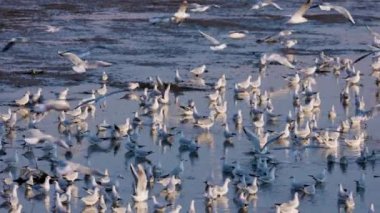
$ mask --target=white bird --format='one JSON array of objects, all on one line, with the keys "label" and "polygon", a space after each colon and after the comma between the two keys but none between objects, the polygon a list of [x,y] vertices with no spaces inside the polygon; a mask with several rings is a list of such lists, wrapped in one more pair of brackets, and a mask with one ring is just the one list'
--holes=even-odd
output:
[{"label": "white bird", "polygon": [[294,13],[288,21],[287,23],[294,24],[298,24],[303,23],[308,21],[304,16],[307,11],[310,7],[312,3],[313,0],[307,0],[306,2],[302,4],[300,8]]},{"label": "white bird", "polygon": [[358,70],[353,76],[349,76],[346,78],[345,79],[347,83],[356,84],[358,84],[360,81],[360,70]]},{"label": "white bird", "polygon": [[215,90],[215,92],[213,93],[208,94],[207,96],[211,102],[214,102],[218,100],[220,96],[219,97],[220,93],[219,90]]},{"label": "white bird", "polygon": [[106,72],[104,70],[101,77],[101,79],[104,83],[105,82],[107,81],[109,77],[108,76]]},{"label": "white bird", "polygon": [[95,90],[97,94],[100,94],[98,95],[102,96],[106,95],[107,91],[107,87],[106,84],[102,84],[101,88],[100,88],[96,90]]},{"label": "white bird", "polygon": [[255,80],[253,81],[251,81],[251,87],[255,88],[256,89],[260,87],[261,85],[261,76],[257,76],[259,77]]},{"label": "white bird", "polygon": [[287,82],[288,80],[288,83],[292,85],[297,84],[300,82],[300,77],[298,73],[298,72],[294,74],[290,74],[286,76],[283,76],[283,77]]},{"label": "white bird", "polygon": [[337,115],[335,110],[335,106],[333,104],[332,107],[328,114],[328,118],[332,120],[334,120],[335,119]]},{"label": "white bird", "polygon": [[264,137],[260,137],[254,133],[246,127],[243,128],[243,129],[248,139],[253,145],[256,152],[263,153],[267,153],[267,147],[271,144],[278,140],[279,136],[272,138],[268,140],[268,133],[266,133],[265,132]]},{"label": "white bird", "polygon": [[251,80],[252,76],[250,75],[249,75],[246,80],[242,81],[243,82],[236,83],[237,87],[242,89],[246,89],[251,86]]},{"label": "white bird", "polygon": [[229,187],[228,186],[231,181],[232,180],[228,178],[227,177],[222,185],[209,186],[213,191],[214,194],[218,197],[220,197],[226,195],[228,192]]},{"label": "white bird", "polygon": [[[189,208],[188,213],[196,213],[195,207],[195,203],[194,200],[191,200]],[[373,204],[372,205],[373,207]]]},{"label": "white bird", "polygon": [[136,89],[140,86],[138,82],[128,82],[126,86],[127,90],[132,91]]},{"label": "white bird", "polygon": [[50,25],[46,25],[46,30],[45,31],[50,33],[54,33],[60,31],[61,27],[58,27]]},{"label": "white bird", "polygon": [[205,72],[207,72],[206,65],[202,65],[202,66],[194,68],[195,69],[190,70],[190,73],[194,74],[195,76],[199,76],[203,74]]},{"label": "white bird", "polygon": [[294,69],[295,67],[286,57],[281,55],[277,53],[273,53],[268,56],[265,54],[261,57],[260,61],[261,65],[265,66],[266,65],[269,63],[274,62],[278,63],[287,67],[291,69]]},{"label": "white bird", "polygon": [[349,194],[348,190],[344,188],[343,188],[342,184],[339,184],[338,197],[338,201],[344,201],[348,198]]},{"label": "white bird", "polygon": [[287,202],[283,203],[282,203],[279,205],[281,209],[294,209],[298,208],[299,204],[299,199],[297,191],[294,195],[293,199]]},{"label": "white bird", "polygon": [[319,5],[319,8],[324,11],[329,11],[334,10],[342,15],[346,18],[353,24],[355,24],[355,22],[349,11],[345,8],[341,6],[333,5],[329,3],[324,3]]},{"label": "white bird", "polygon": [[308,175],[313,178],[317,185],[318,184],[325,183],[327,179],[327,175],[326,174],[327,170],[324,168],[321,173],[320,173],[316,175]]},{"label": "white bird", "polygon": [[81,201],[86,204],[84,205],[90,206],[95,205],[98,201],[100,197],[99,192],[99,188],[97,187],[95,187],[94,192],[91,194],[81,198]]},{"label": "white bird", "polygon": [[170,98],[170,94],[171,84],[168,84],[168,85],[165,90],[163,96],[158,99],[161,104],[169,104]]},{"label": "white bird", "polygon": [[37,92],[36,93],[32,95],[31,99],[33,103],[36,103],[40,101],[42,90],[42,88],[38,88]]},{"label": "white bird", "polygon": [[227,45],[226,43],[222,43],[215,38],[199,30],[199,33],[207,39],[211,44],[210,49],[214,51],[219,51],[224,49],[228,46]]},{"label": "white bird", "polygon": [[171,20],[178,24],[183,22],[186,18],[190,17],[190,14],[186,12],[188,7],[188,2],[185,0],[180,4],[180,6],[176,13],[175,12],[171,19],[173,19]]},{"label": "white bird", "polygon": [[346,145],[352,148],[360,148],[360,147],[364,141],[365,137],[364,133],[363,132],[360,134],[353,137],[355,138],[351,139],[345,139],[344,141]]},{"label": "white bird", "polygon": [[309,121],[306,121],[305,127],[303,129],[299,129],[298,122],[295,122],[294,133],[297,136],[295,137],[302,138],[307,138],[311,133],[310,124],[309,126]]},{"label": "white bird", "polygon": [[27,91],[22,98],[15,100],[15,103],[19,106],[23,106],[29,103],[30,93],[30,91]]},{"label": "white bird", "polygon": [[253,5],[251,9],[253,9],[257,10],[267,6],[272,6],[279,10],[283,10],[284,9],[277,4],[278,3],[273,2],[273,0],[263,0],[265,1],[261,1],[254,5]]},{"label": "white bird", "polygon": [[225,88],[227,83],[225,74],[223,74],[217,81],[214,85],[214,89],[218,90],[224,88]]},{"label": "white bird", "polygon": [[12,112],[11,108],[8,108],[8,112],[4,114],[0,114],[0,120],[4,122],[6,122],[11,118]]},{"label": "white bird", "polygon": [[209,116],[207,117],[202,117],[197,119],[194,125],[206,130],[209,131],[209,130],[214,124],[215,116],[215,112],[213,111],[211,111]]},{"label": "white bird", "polygon": [[69,91],[69,88],[65,88],[65,89],[58,93],[57,95],[57,99],[60,100],[66,100],[67,99],[67,95]]},{"label": "white bird", "polygon": [[65,52],[58,52],[59,55],[67,59],[73,64],[72,69],[77,73],[82,73],[86,72],[87,69],[91,69],[96,68],[100,66],[105,67],[110,66],[113,64],[103,61],[96,61],[93,63],[89,63],[88,61],[84,60],[83,61],[80,57],[73,53],[67,51]]},{"label": "white bird", "polygon": [[237,31],[230,31],[228,34],[229,37],[233,39],[242,39],[246,37],[248,33],[248,31],[246,30],[241,30]]},{"label": "white bird", "polygon": [[350,192],[347,199],[345,201],[345,205],[347,208],[348,209],[354,209],[355,205],[355,201],[353,196],[353,192]]},{"label": "white bird", "polygon": [[227,110],[227,101],[223,101],[225,102],[219,104],[215,104],[215,111],[219,114],[226,114]]},{"label": "white bird", "polygon": [[184,81],[180,75],[179,72],[179,71],[177,68],[175,75],[175,81],[176,83],[180,83],[184,82]]},{"label": "white bird", "polygon": [[201,5],[197,3],[193,3],[191,4],[190,5],[191,9],[189,10],[192,12],[204,12],[211,8],[212,7],[220,8],[220,6],[218,5],[213,4],[211,5]]}]

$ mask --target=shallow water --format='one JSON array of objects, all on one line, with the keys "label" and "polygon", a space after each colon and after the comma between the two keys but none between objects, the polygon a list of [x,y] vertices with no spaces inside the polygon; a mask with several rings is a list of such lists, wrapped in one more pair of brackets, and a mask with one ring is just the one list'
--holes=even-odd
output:
[{"label": "shallow water", "polygon": [[[82,93],[100,87],[101,71],[106,71],[110,78],[107,84],[109,93],[123,88],[123,84],[132,81],[147,82],[148,77],[159,76],[165,82],[174,82],[174,70],[179,69],[183,78],[191,78],[187,70],[203,64],[207,65],[209,72],[204,75],[205,83],[212,83],[225,72],[228,82],[224,97],[228,102],[227,120],[231,129],[235,131],[231,116],[240,108],[245,118],[244,126],[253,126],[249,115],[249,102],[234,100],[233,85],[250,75],[263,77],[261,89],[272,91],[272,99],[275,111],[286,116],[292,105],[292,94],[281,76],[295,72],[280,65],[270,65],[264,73],[259,73],[258,63],[262,52],[279,52],[295,54],[298,66],[311,65],[321,51],[331,55],[355,59],[367,51],[372,38],[364,26],[368,26],[380,33],[378,9],[380,1],[359,2],[351,0],[333,1],[350,11],[358,24],[352,25],[342,16],[313,9],[306,14],[309,22],[299,25],[284,25],[289,16],[302,1],[277,1],[285,10],[279,11],[269,7],[256,12],[249,9],[253,3],[246,1],[208,1],[221,5],[221,8],[213,8],[204,13],[192,13],[190,19],[179,25],[168,23],[150,24],[149,18],[169,16],[178,9],[179,1],[95,1],[84,3],[57,1],[2,1],[0,11],[0,42],[5,43],[9,38],[21,36],[29,38],[29,42],[17,44],[7,52],[0,54],[0,111],[5,113],[11,101],[22,96],[26,90],[36,91],[38,87],[42,88],[45,99],[55,98],[51,91],[57,92],[66,87],[70,87],[69,97],[71,106],[75,106],[81,98],[90,96]],[[184,213],[193,198],[200,213],[205,211],[203,193],[205,180],[212,176],[218,184],[223,181],[220,158],[227,152],[229,162],[238,161],[250,172],[252,156],[246,154],[252,147],[243,132],[239,132],[232,145],[224,143],[222,120],[218,120],[209,132],[194,128],[192,124],[180,122],[180,109],[173,99],[178,98],[180,104],[185,104],[189,98],[195,101],[200,114],[208,114],[209,104],[206,96],[211,90],[183,90],[171,94],[171,104],[166,111],[165,122],[167,126],[183,130],[186,136],[197,138],[201,147],[197,153],[180,152],[178,143],[168,146],[160,145],[150,132],[151,117],[143,116],[144,124],[140,131],[139,143],[155,153],[147,158],[154,164],[160,162],[167,173],[176,166],[181,159],[186,159],[182,188],[175,203],[183,206]],[[339,149],[333,153],[339,157],[344,155],[349,158],[350,163],[345,171],[336,164],[328,173],[328,182],[322,187],[318,187],[316,195],[301,197],[300,212],[340,212],[337,202],[338,183],[342,183],[346,188],[355,191],[355,181],[364,172],[367,178],[367,189],[363,192],[355,192],[356,212],[366,212],[370,203],[374,203],[377,208],[379,178],[372,177],[379,174],[379,164],[368,165],[364,168],[356,164],[355,160],[359,153],[346,147],[341,139]],[[277,166],[276,181],[271,185],[260,188],[258,195],[249,206],[249,212],[274,212],[273,204],[289,200],[292,196],[290,189],[290,176],[295,176],[298,180],[313,181],[307,175],[318,173],[327,166],[326,160],[329,150],[312,148],[307,149],[272,149],[272,155],[280,162]],[[135,160],[126,158],[123,140],[115,142],[106,139],[98,147],[90,146],[88,142],[77,143],[72,136],[73,143],[71,160],[100,170],[109,169],[112,178],[118,181],[123,204],[132,203],[131,197],[133,180],[128,166]],[[315,76],[315,89],[320,91],[322,102],[318,123],[319,127],[336,127],[347,115],[339,100],[339,93],[345,86],[344,72],[338,78],[331,74]],[[125,94],[115,94],[99,102],[95,116],[88,119],[89,129],[95,134],[97,125],[105,119],[109,124],[120,124],[135,111],[140,110],[137,102],[120,98]],[[113,63],[111,67],[90,70],[84,74],[74,74],[69,61],[58,56],[57,51],[69,50],[86,55],[85,60],[101,60]],[[362,71],[360,94],[364,96],[367,109],[379,103],[378,88],[371,76],[370,57],[357,63],[356,68]],[[21,141],[28,125],[27,120],[19,120],[19,129],[11,134],[3,134],[3,145],[8,153],[4,158],[11,156],[17,151],[20,159],[19,166],[29,165],[28,160],[22,156]],[[290,37],[298,40],[298,44],[290,50],[284,50],[280,44],[256,43],[256,40],[289,28],[296,32]],[[368,121],[365,129],[368,136],[365,143],[371,149],[379,150],[380,134],[377,130],[380,120],[375,117]],[[57,113],[53,112],[37,125],[43,131],[68,140],[67,136],[60,134],[57,129]],[[26,201],[23,195],[24,187],[20,187],[19,194],[24,212],[51,211],[42,200]],[[212,52],[198,30],[214,35],[229,46],[221,52]],[[225,199],[218,200],[216,209],[220,212],[237,212],[237,206],[233,203],[234,191],[232,187]],[[241,40],[232,40],[227,37],[230,30],[249,30],[248,36]],[[336,108],[338,116],[333,124],[326,115],[333,104]],[[280,131],[285,126],[283,120],[273,125],[267,125],[265,129]],[[45,25],[61,26],[61,30],[56,33],[45,33]],[[72,203],[73,213],[84,209],[83,203],[79,200]],[[40,160],[37,167],[50,173],[49,163]],[[84,196],[84,181],[78,181],[79,195]],[[161,187],[157,183],[150,194],[160,194]],[[31,69],[42,70],[43,74],[33,75],[27,74]],[[49,198],[50,207],[54,206],[53,189]],[[59,149],[58,156],[64,158],[65,150]],[[149,212],[153,211],[152,200],[148,200]],[[353,100],[347,114],[353,114]],[[99,105],[106,101],[106,108],[100,110]],[[35,150],[36,157],[42,155],[41,150]],[[274,144],[275,148],[284,147],[280,144]],[[0,163],[1,168],[5,168],[5,163]],[[121,142],[119,149],[114,145]]]}]

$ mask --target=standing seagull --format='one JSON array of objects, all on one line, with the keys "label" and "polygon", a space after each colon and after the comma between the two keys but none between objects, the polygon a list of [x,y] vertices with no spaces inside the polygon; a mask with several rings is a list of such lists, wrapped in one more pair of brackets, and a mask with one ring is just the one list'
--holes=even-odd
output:
[{"label": "standing seagull", "polygon": [[213,37],[199,30],[199,33],[207,39],[212,45],[210,47],[211,50],[215,51],[219,51],[224,49],[228,46],[226,45],[228,44],[222,43]]},{"label": "standing seagull", "polygon": [[312,0],[307,0],[291,17],[287,23],[293,24],[297,24],[304,23],[308,21],[305,17],[304,19],[304,15],[310,7],[312,3]]}]

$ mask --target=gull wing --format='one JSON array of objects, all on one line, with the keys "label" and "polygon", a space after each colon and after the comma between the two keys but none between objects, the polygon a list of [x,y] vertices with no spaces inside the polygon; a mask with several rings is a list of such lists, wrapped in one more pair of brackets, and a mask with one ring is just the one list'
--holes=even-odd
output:
[{"label": "gull wing", "polygon": [[313,0],[308,0],[303,4],[302,4],[300,8],[292,15],[291,20],[294,17],[303,17],[304,15],[310,7],[312,3]]},{"label": "gull wing", "polygon": [[287,58],[276,53],[272,54],[266,59],[269,61],[274,61],[279,63],[292,69],[296,68],[295,67],[292,63],[291,64]]},{"label": "gull wing", "polygon": [[256,151],[257,151],[261,150],[260,145],[260,140],[257,135],[250,130],[245,127],[243,128],[245,135],[246,133],[247,138],[252,142]]},{"label": "gull wing", "polygon": [[273,143],[278,141],[278,140],[283,134],[284,133],[280,134],[272,138],[268,139],[268,140],[262,148],[263,151],[267,146],[268,146]]},{"label": "gull wing", "polygon": [[83,64],[84,64],[84,62],[80,57],[73,53],[69,52],[63,52],[58,54],[63,57],[64,57],[69,60],[76,66]]},{"label": "gull wing", "polygon": [[130,168],[136,183],[136,191],[145,191],[147,186],[147,177],[144,169],[142,165],[140,164],[137,165],[137,171],[136,168],[132,165],[134,164],[130,164]]},{"label": "gull wing", "polygon": [[345,8],[341,6],[334,5],[327,3],[323,3],[325,4],[319,5],[319,7],[320,9],[326,11],[330,11],[332,9],[336,11],[348,19],[354,24],[355,24],[355,22],[349,11]]},{"label": "gull wing", "polygon": [[368,31],[373,35],[371,36],[378,37],[380,38],[380,33],[378,33],[374,31],[368,26],[365,27],[369,30]]},{"label": "gull wing", "polygon": [[219,45],[220,43],[218,40],[211,36],[199,30],[199,33],[203,36],[210,42],[214,45]]},{"label": "gull wing", "polygon": [[266,0],[263,2],[273,6],[279,10],[283,10],[284,9],[277,4],[278,3],[273,2],[273,0]]},{"label": "gull wing", "polygon": [[180,6],[178,10],[177,13],[186,13],[186,11],[188,7],[188,3],[186,0],[184,1],[180,4]]},{"label": "gull wing", "polygon": [[10,41],[3,47],[2,52],[6,52],[7,51],[14,46],[16,42],[12,40]]}]

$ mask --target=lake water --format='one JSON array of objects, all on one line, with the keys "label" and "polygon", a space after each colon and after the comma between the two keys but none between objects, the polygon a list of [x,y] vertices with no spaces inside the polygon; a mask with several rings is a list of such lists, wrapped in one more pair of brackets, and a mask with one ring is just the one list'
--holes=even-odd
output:
[{"label": "lake water", "polygon": [[[154,153],[147,157],[154,164],[161,163],[165,174],[175,168],[181,159],[185,160],[182,187],[173,203],[183,205],[182,212],[186,212],[191,200],[195,200],[197,212],[205,212],[204,181],[212,176],[216,183],[222,183],[224,178],[221,169],[221,157],[227,153],[228,162],[238,161],[245,170],[252,171],[252,155],[246,154],[253,147],[242,131],[235,129],[232,118],[239,108],[243,111],[245,127],[252,127],[249,102],[234,99],[234,84],[243,80],[249,75],[262,77],[261,90],[271,91],[274,111],[283,115],[279,122],[264,126],[266,130],[280,131],[284,128],[286,115],[292,107],[292,94],[282,76],[296,72],[281,65],[270,65],[265,72],[259,72],[259,58],[264,53],[294,54],[298,68],[311,65],[322,50],[328,55],[355,59],[368,51],[373,38],[364,26],[369,25],[374,31],[380,32],[379,15],[380,1],[370,0],[362,2],[351,0],[340,0],[331,2],[343,6],[349,10],[357,23],[353,25],[344,17],[333,12],[324,12],[316,8],[309,10],[306,16],[310,21],[299,25],[284,24],[303,0],[277,1],[285,10],[280,11],[270,7],[258,11],[250,10],[253,1],[207,1],[221,6],[202,13],[191,13],[191,17],[179,25],[171,23],[152,23],[148,20],[158,17],[170,17],[179,7],[180,1],[155,1],[147,0],[78,2],[74,1],[10,1],[2,0],[0,10],[0,43],[4,44],[12,37],[26,37],[30,40],[25,43],[18,43],[8,51],[0,53],[0,112],[5,113],[13,100],[21,97],[28,89],[33,93],[41,86],[45,100],[55,97],[53,93],[69,87],[70,104],[74,106],[93,89],[100,88],[102,71],[106,71],[110,77],[107,83],[108,93],[123,89],[128,81],[148,82],[147,78],[158,76],[165,82],[174,82],[175,69],[179,70],[184,79],[192,78],[188,70],[206,63],[209,72],[203,76],[206,83],[214,83],[222,74],[226,74],[228,84],[225,91],[225,98],[228,102],[228,112],[226,118],[231,130],[239,132],[232,144],[224,143],[222,119],[218,119],[209,132],[196,128],[190,123],[181,123],[179,104],[185,104],[190,99],[194,100],[200,114],[209,114],[209,102],[206,96],[212,90],[179,90],[170,94],[171,104],[165,108],[165,125],[184,131],[187,137],[197,138],[201,148],[196,153],[182,152],[177,141],[170,146],[161,145],[155,136],[150,133],[151,117],[142,115],[143,122],[138,143]],[[274,212],[274,204],[292,199],[290,176],[295,176],[297,180],[313,182],[309,175],[318,173],[327,167],[326,158],[329,154],[348,157],[349,163],[347,170],[342,170],[338,164],[329,169],[327,183],[317,189],[314,196],[302,196],[299,211],[304,212],[342,212],[337,203],[338,184],[342,183],[348,189],[354,191],[356,206],[354,212],[367,212],[370,203],[375,203],[375,208],[380,208],[378,202],[380,178],[373,177],[380,174],[378,164],[369,164],[364,168],[354,162],[360,153],[345,146],[343,139],[339,139],[340,147],[334,151],[317,148],[305,148],[294,146],[287,148],[282,144],[274,144],[270,154],[280,163],[276,167],[276,180],[273,184],[261,187],[255,199],[250,202],[249,212]],[[57,128],[57,112],[52,112],[36,126],[45,132],[73,142],[71,161],[80,163],[102,171],[107,168],[113,180],[117,182],[123,205],[133,202],[131,197],[133,179],[128,166],[136,160],[127,157],[123,139],[116,141],[106,140],[95,146],[85,141],[78,143],[73,135],[60,134]],[[339,76],[318,74],[314,76],[317,83],[313,88],[320,92],[322,102],[317,124],[321,128],[334,128],[343,120],[354,113],[353,96],[349,109],[345,110],[339,100],[340,94],[345,85],[345,72]],[[125,93],[118,93],[100,101],[94,117],[87,118],[88,128],[92,134],[96,134],[96,125],[105,120],[111,124],[122,124],[127,117],[133,118],[133,112],[140,111],[138,102],[121,98]],[[8,134],[3,130],[2,142],[7,154],[4,159],[17,153],[19,157],[18,167],[29,165],[35,167],[23,155],[22,142],[28,126],[27,119],[19,119],[17,130]],[[371,73],[371,58],[367,57],[354,66],[362,72],[360,91],[369,109],[379,103],[379,90]],[[66,49],[82,55],[87,60],[101,60],[113,63],[110,67],[94,69],[82,74],[72,72],[70,62],[56,53]],[[25,187],[19,188],[19,198],[25,212],[53,211],[54,203],[54,190],[42,200],[34,199],[28,201],[24,196]],[[257,39],[275,34],[284,29],[291,29],[295,31],[290,38],[298,40],[298,44],[289,50],[278,44],[256,43]],[[375,116],[365,124],[366,143],[370,150],[380,150],[379,118]],[[237,212],[238,208],[234,202],[235,192],[231,184],[228,195],[217,200],[215,212]],[[225,50],[218,52],[210,51],[208,42],[199,34],[198,29],[215,36],[229,46]],[[232,41],[228,36],[228,32],[234,30],[248,30],[247,38]],[[358,180],[363,172],[366,176],[366,190],[356,193],[354,180]],[[71,205],[73,213],[84,209],[83,203],[75,198]],[[38,160],[38,168],[51,174],[49,162]],[[337,112],[336,122],[331,122],[327,115],[333,104]],[[86,195],[84,181],[78,181],[79,197]],[[55,33],[46,33],[46,25],[58,26],[62,29]],[[159,196],[162,187],[156,183],[150,194]],[[65,159],[65,150],[58,148],[58,157]],[[28,74],[32,69],[44,71],[36,76]],[[44,153],[38,149],[33,149],[38,158]],[[150,198],[148,212],[153,212],[153,204]],[[0,168],[5,168],[7,164],[0,162]],[[8,173],[0,173],[0,177],[6,177]],[[117,150],[117,142],[122,143]],[[140,89],[135,93],[143,94]]]}]

